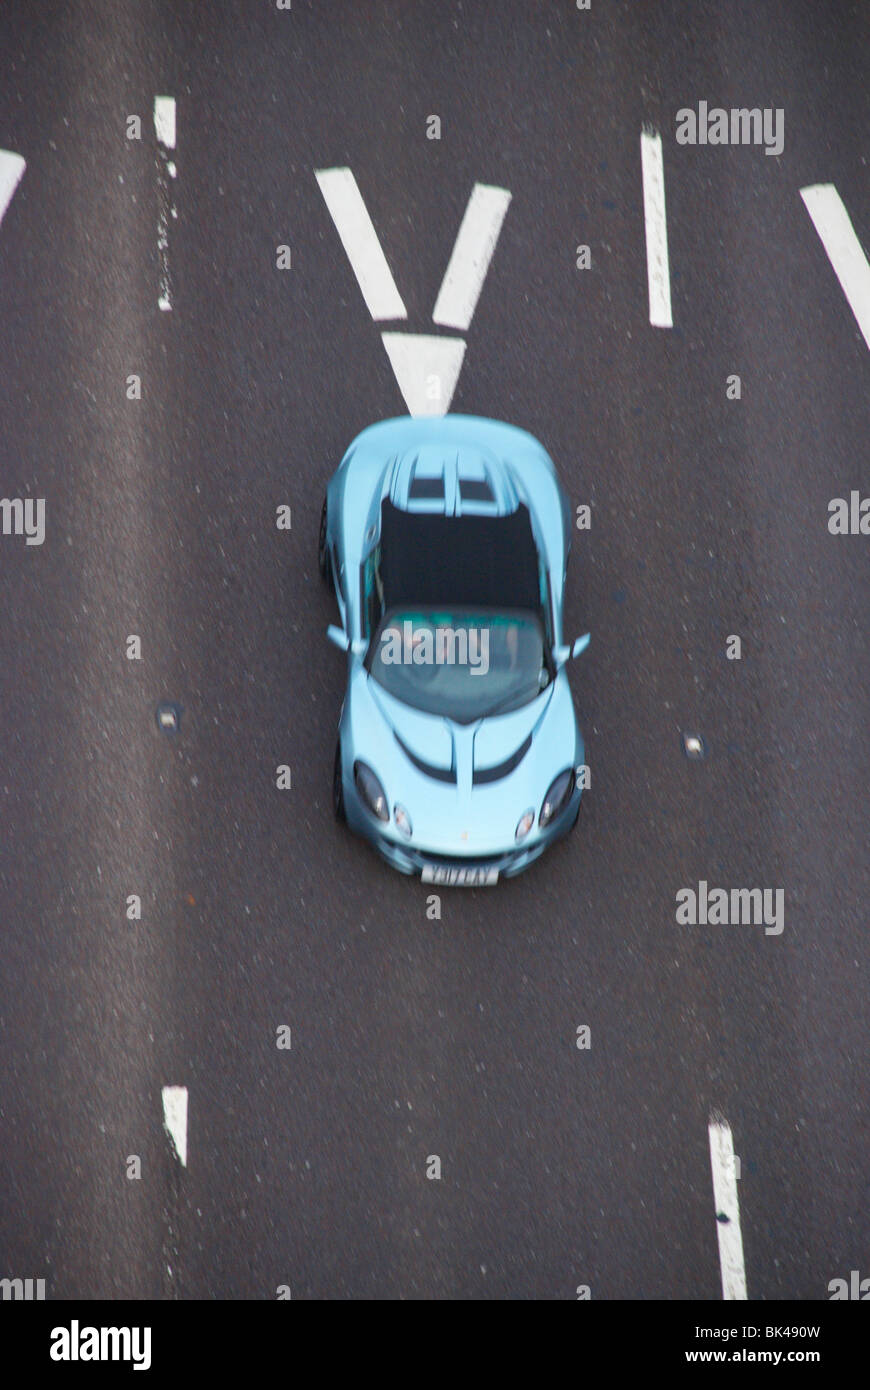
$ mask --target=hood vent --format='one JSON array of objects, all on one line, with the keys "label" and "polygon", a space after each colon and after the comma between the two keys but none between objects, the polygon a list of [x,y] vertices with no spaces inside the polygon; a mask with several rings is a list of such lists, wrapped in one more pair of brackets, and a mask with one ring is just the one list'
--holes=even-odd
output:
[{"label": "hood vent", "polygon": [[394,737],[405,755],[418,771],[435,780],[456,785],[457,778],[455,768],[447,769],[430,765],[418,757],[412,752],[398,735],[394,733]]},{"label": "hood vent", "polygon": [[532,737],[530,733],[513,755],[502,763],[491,768],[481,769],[475,768],[473,772],[473,784],[477,785],[495,782],[509,776],[517,767],[531,747]]}]

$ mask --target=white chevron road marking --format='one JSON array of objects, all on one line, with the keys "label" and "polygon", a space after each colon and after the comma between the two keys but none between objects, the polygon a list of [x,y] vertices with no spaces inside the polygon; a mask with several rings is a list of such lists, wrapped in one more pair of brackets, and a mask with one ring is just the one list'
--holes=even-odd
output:
[{"label": "white chevron road marking", "polygon": [[859,242],[848,213],[834,185],[826,184],[805,187],[799,191],[867,345],[870,349],[870,265]]}]

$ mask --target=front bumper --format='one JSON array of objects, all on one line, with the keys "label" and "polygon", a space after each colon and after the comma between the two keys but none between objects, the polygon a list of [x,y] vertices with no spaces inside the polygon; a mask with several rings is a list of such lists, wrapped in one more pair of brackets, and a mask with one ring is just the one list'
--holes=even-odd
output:
[{"label": "front bumper", "polygon": [[510,878],[523,872],[551,846],[569,832],[577,819],[582,793],[576,786],[565,808],[531,844],[514,845],[504,851],[483,856],[465,856],[457,852],[446,854],[393,838],[383,832],[381,826],[362,804],[354,787],[345,785],[345,800],[348,823],[351,829],[368,841],[385,861],[402,874],[422,876],[424,869],[435,871],[434,887],[449,886],[450,869],[495,871],[499,878]]}]

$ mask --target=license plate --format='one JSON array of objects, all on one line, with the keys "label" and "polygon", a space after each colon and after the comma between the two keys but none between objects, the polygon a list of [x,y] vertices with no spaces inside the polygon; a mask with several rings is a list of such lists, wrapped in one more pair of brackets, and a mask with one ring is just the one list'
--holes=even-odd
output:
[{"label": "license plate", "polygon": [[447,886],[465,886],[469,887],[492,886],[498,882],[499,872],[496,868],[435,866],[425,865],[422,870],[421,882]]}]

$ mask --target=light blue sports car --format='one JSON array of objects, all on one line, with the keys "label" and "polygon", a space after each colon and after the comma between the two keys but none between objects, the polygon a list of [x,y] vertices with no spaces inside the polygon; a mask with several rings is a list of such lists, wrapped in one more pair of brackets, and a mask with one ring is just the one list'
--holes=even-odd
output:
[{"label": "light blue sports car", "polygon": [[570,505],[547,452],[530,434],[507,424],[471,416],[449,415],[438,418],[398,418],[370,426],[355,439],[328,485],[320,524],[319,565],[338,602],[342,625],[328,627],[328,637],[348,655],[348,680],[334,761],[333,800],[335,816],[367,839],[392,866],[434,884],[480,886],[519,873],[576,823],[585,776],[584,748],[564,667],[588,645],[589,633],[567,646],[562,643],[563,594],[572,529]]}]

